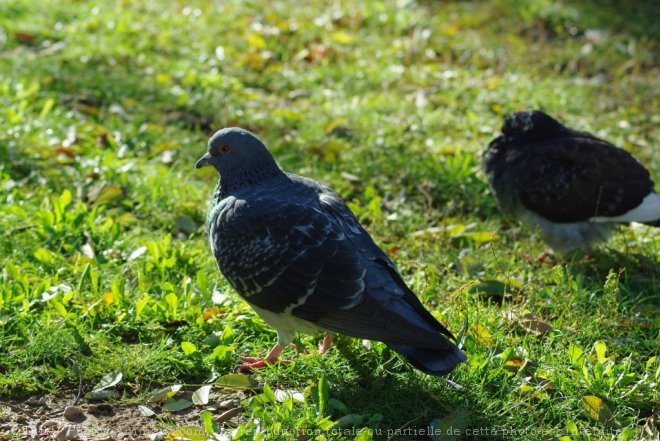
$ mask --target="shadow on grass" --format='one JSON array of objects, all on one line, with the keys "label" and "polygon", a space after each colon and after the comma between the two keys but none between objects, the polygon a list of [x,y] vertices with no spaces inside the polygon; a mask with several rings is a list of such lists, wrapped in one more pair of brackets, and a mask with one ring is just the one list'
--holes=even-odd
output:
[{"label": "shadow on grass", "polygon": [[[419,373],[394,373],[403,369],[407,370],[412,368],[400,366],[405,363],[388,348],[383,348],[379,357],[360,357],[361,352],[340,347],[349,340],[340,339],[339,349],[357,375],[356,380],[341,383],[334,392],[341,402],[351,402],[351,412],[372,417],[367,426],[374,428],[374,440],[402,441],[429,440],[432,429],[437,436],[439,430],[443,432],[439,439],[446,439],[448,430],[459,430],[462,435],[470,434],[469,438],[475,440],[492,440],[505,439],[491,433],[487,436],[485,431],[492,426],[486,416],[479,410],[482,405],[472,392],[453,382],[454,375],[438,378]],[[430,427],[432,421],[437,419],[445,422]],[[466,369],[463,365],[456,369]],[[344,380],[339,376],[338,381]],[[447,425],[454,426],[450,429]]]},{"label": "shadow on grass", "polygon": [[660,38],[660,3],[651,1],[641,0],[624,1],[610,0],[600,0],[596,1],[579,0],[570,3],[579,11],[580,16],[591,17],[597,27],[615,32],[622,32],[638,37],[646,36],[655,39]]},{"label": "shadow on grass", "polygon": [[569,267],[574,274],[582,274],[588,282],[601,289],[606,282],[610,273],[614,271],[618,276],[619,301],[628,305],[637,304],[652,304],[660,307],[660,268],[657,260],[647,255],[636,253],[625,253],[613,249],[603,248],[590,251],[588,260],[583,259],[574,261]]}]

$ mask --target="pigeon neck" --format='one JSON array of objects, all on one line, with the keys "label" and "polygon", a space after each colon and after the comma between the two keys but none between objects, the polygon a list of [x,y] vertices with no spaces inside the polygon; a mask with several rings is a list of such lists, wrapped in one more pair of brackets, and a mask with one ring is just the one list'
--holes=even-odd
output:
[{"label": "pigeon neck", "polygon": [[271,157],[269,157],[252,164],[222,173],[215,191],[214,197],[215,203],[238,191],[261,183],[284,174]]}]

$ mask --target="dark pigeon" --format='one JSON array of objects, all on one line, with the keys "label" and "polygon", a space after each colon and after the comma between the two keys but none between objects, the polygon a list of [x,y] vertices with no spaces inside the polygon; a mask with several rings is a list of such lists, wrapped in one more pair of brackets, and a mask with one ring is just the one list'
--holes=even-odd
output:
[{"label": "dark pigeon", "polygon": [[429,313],[406,285],[391,260],[381,251],[340,198],[328,188],[312,180],[283,172],[278,166],[264,144],[250,132],[239,128],[225,128],[213,135],[208,144],[208,152],[197,163],[196,168],[212,165],[219,171],[220,177],[209,207],[207,222],[209,242],[220,270],[233,287],[278,334],[278,343],[264,359],[241,357],[251,363],[245,368],[256,368],[275,361],[283,348],[290,344],[296,332],[312,333],[322,331],[327,333],[321,353],[329,348],[332,333],[340,333],[359,338],[381,341],[405,357],[410,364],[424,372],[434,375],[446,374],[467,358],[451,341],[453,335]]},{"label": "dark pigeon", "polygon": [[617,225],[635,221],[660,226],[660,195],[654,192],[654,184],[648,171],[628,152],[590,134],[569,128],[541,111],[529,110],[514,113],[506,117],[502,129],[502,134],[489,144],[483,155],[483,165],[493,192],[502,210],[510,216],[521,219],[526,224],[540,228],[543,239],[551,248],[564,254],[606,240]]}]

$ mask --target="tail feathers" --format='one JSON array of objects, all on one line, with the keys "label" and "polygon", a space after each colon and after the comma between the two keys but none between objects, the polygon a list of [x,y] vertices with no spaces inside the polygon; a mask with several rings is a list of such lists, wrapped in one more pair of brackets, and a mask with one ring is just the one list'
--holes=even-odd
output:
[{"label": "tail feathers", "polygon": [[440,376],[447,374],[453,370],[459,364],[467,360],[467,355],[451,343],[446,349],[437,349],[417,347],[408,345],[398,344],[387,344],[393,349],[400,354],[405,357],[410,364],[421,371],[431,375]]},{"label": "tail feathers", "polygon": [[660,226],[660,194],[654,193],[649,193],[638,206],[620,216],[610,217],[601,216],[590,219],[594,222],[605,222],[622,223],[637,222],[655,226]]}]

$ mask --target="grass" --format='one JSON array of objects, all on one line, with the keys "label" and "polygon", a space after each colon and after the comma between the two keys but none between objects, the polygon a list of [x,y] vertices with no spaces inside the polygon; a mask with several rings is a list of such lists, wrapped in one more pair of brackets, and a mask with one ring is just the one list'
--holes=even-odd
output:
[{"label": "grass", "polygon": [[[453,383],[419,374],[378,342],[368,347],[344,337],[326,357],[288,353],[293,364],[272,366],[253,375],[262,388],[245,399],[243,416],[230,422],[236,439],[261,439],[270,427],[269,439],[430,439],[424,429],[438,429],[434,439],[499,439],[624,440],[658,436],[660,368],[660,234],[647,227],[624,229],[589,259],[544,266],[533,259],[545,248],[536,234],[502,218],[489,193],[480,166],[480,152],[497,133],[504,113],[530,107],[542,108],[572,126],[595,133],[631,151],[660,181],[658,73],[659,10],[649,2],[487,1],[481,2],[377,1],[298,5],[292,1],[80,1],[60,5],[44,0],[11,0],[0,3],[0,395],[12,400],[77,387],[79,369],[86,392],[108,373],[122,371],[121,394],[126,401],[174,384],[198,384],[235,371],[238,354],[264,354],[276,336],[229,287],[216,268],[203,233],[206,204],[217,177],[212,170],[193,170],[211,132],[224,126],[239,125],[259,134],[285,169],[317,179],[335,188],[399,267],[410,286],[441,321],[457,332],[467,323],[464,344],[470,360],[448,377]],[[305,392],[304,402],[274,396],[277,390]],[[300,336],[300,345],[313,349],[319,337]]]}]

